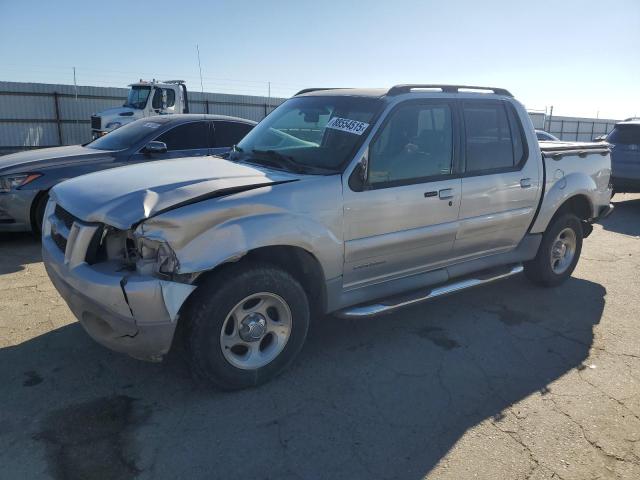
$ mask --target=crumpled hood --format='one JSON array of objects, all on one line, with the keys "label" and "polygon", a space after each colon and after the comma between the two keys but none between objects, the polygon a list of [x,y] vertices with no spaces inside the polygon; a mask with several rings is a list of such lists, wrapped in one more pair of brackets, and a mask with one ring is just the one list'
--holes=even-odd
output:
[{"label": "crumpled hood", "polygon": [[97,172],[65,181],[53,188],[50,194],[63,208],[82,220],[89,222],[101,222],[123,230],[139,222],[169,208],[210,197],[252,188],[257,186],[296,180],[300,178],[296,175],[233,162],[217,157],[209,156],[156,161]]},{"label": "crumpled hood", "polygon": [[0,156],[0,174],[11,173],[22,173],[37,172],[39,169],[59,165],[85,161],[90,158],[110,155],[110,152],[103,151],[89,148],[78,145],[66,146],[40,149],[36,149]]}]

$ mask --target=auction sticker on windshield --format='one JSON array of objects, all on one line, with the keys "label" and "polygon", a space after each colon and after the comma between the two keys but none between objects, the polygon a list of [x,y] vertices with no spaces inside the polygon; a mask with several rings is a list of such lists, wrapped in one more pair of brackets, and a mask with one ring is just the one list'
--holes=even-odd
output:
[{"label": "auction sticker on windshield", "polygon": [[338,117],[334,117],[327,123],[326,128],[330,128],[358,135],[362,135],[369,125],[368,123]]}]

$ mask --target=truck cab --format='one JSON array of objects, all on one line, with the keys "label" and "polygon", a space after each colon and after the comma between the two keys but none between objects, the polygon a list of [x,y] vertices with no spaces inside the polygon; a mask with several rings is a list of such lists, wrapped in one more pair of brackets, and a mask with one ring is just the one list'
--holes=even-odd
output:
[{"label": "truck cab", "polygon": [[125,103],[120,107],[114,107],[93,115],[91,119],[92,139],[95,139],[126,124],[141,118],[158,115],[178,113],[189,113],[187,89],[183,80],[170,80],[159,82],[155,80],[149,81],[140,80],[139,82],[129,85],[130,88]]}]

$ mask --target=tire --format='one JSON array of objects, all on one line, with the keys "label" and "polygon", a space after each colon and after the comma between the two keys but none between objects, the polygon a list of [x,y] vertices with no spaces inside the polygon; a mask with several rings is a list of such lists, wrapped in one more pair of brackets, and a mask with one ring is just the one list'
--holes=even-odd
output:
[{"label": "tire", "polygon": [[32,226],[32,230],[35,236],[41,237],[42,233],[42,229],[43,221],[47,203],[49,199],[48,192],[43,193],[45,194],[40,195],[33,211]]},{"label": "tire", "polygon": [[571,213],[563,213],[554,218],[543,235],[543,238],[535,258],[524,264],[524,272],[527,278],[534,283],[546,287],[553,287],[561,284],[571,275],[580,257],[583,239],[583,231],[580,219]]},{"label": "tire", "polygon": [[186,349],[194,375],[223,390],[235,390],[256,386],[274,378],[290,365],[300,351],[306,338],[310,320],[310,309],[306,293],[300,284],[288,273],[273,265],[241,263],[231,266],[204,282],[189,300],[183,319],[187,322],[185,333]]}]

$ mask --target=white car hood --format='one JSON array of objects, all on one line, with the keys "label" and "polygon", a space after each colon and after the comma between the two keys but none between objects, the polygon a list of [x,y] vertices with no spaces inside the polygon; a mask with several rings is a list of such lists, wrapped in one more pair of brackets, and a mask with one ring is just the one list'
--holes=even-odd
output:
[{"label": "white car hood", "polygon": [[51,196],[61,207],[83,221],[104,223],[120,229],[127,229],[145,219],[181,205],[241,191],[296,180],[301,177],[296,175],[229,161],[218,157],[197,157],[156,161],[97,172],[65,181],[52,189]]}]

